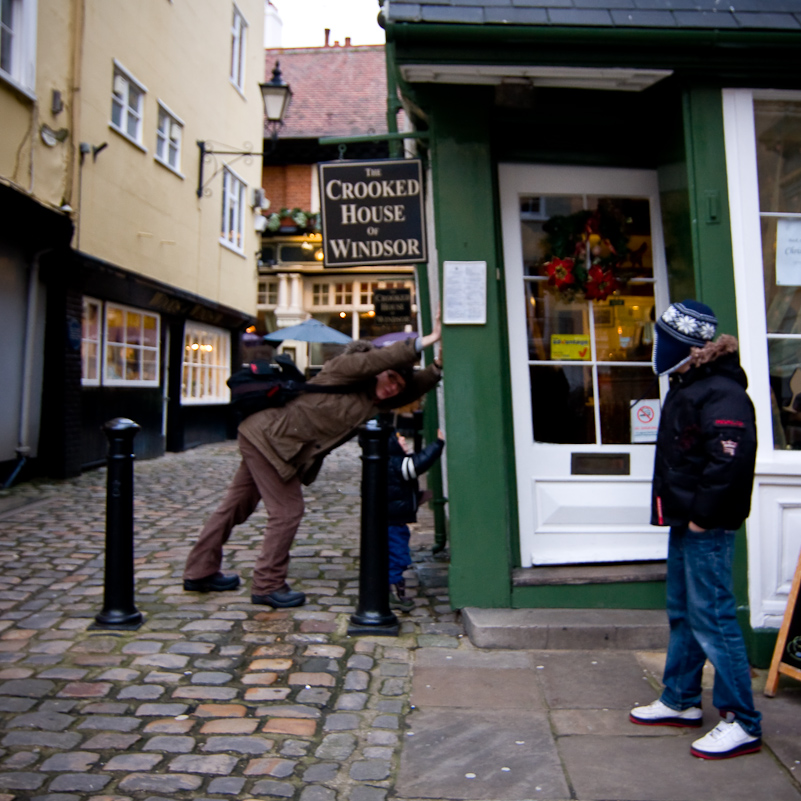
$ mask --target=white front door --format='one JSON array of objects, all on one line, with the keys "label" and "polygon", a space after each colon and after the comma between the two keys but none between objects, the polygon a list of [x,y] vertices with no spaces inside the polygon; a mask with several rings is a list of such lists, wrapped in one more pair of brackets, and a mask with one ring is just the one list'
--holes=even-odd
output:
[{"label": "white front door", "polygon": [[666,558],[667,529],[650,526],[650,494],[660,389],[651,368],[654,317],[667,306],[666,272],[656,172],[646,171],[508,164],[499,168],[511,368],[521,554],[521,566],[573,563],[623,562]]}]

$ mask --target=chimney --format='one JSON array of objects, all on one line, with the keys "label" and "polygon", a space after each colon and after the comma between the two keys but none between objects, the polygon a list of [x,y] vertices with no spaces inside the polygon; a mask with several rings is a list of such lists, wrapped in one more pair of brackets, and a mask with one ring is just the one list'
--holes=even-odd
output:
[{"label": "chimney", "polygon": [[351,37],[346,37],[345,40],[345,45],[346,47],[350,47],[351,45]]},{"label": "chimney", "polygon": [[330,29],[326,28],[325,31],[325,42],[324,47],[329,47]]}]

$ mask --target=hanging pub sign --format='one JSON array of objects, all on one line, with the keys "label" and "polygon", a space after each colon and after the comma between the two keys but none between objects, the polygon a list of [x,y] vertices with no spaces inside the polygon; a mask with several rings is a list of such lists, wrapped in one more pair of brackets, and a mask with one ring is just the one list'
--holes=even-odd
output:
[{"label": "hanging pub sign", "polygon": [[419,158],[375,161],[343,161],[320,163],[319,170],[324,267],[336,267],[414,264],[427,261],[423,201],[422,164]]}]

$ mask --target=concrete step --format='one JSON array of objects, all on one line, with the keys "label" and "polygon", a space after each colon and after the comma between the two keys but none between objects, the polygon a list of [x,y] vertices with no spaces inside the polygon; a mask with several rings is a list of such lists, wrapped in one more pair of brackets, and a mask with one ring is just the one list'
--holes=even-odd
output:
[{"label": "concrete step", "polygon": [[591,609],[488,609],[469,607],[462,609],[462,621],[470,641],[477,647],[495,649],[568,650],[614,649],[625,650],[659,650],[667,648],[669,630],[665,610]]}]

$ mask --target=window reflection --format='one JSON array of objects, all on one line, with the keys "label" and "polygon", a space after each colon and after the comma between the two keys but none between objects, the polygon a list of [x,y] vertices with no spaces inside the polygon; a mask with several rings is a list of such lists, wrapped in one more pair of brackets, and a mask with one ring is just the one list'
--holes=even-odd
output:
[{"label": "window reflection", "polygon": [[796,259],[786,257],[801,233],[801,100],[767,98],[754,101],[765,298],[774,447],[778,449],[801,449],[801,314],[801,273]]}]

